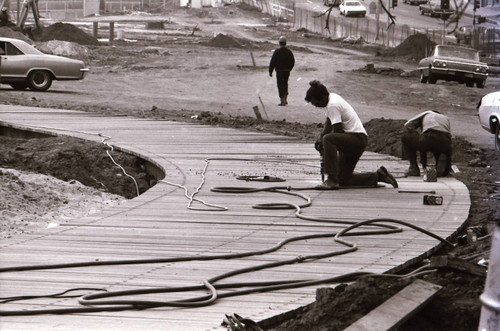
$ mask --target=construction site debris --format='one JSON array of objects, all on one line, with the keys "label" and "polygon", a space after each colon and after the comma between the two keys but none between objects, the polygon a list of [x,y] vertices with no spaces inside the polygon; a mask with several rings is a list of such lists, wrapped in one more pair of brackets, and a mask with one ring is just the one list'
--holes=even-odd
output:
[{"label": "construction site debris", "polygon": [[58,22],[47,27],[36,29],[31,30],[32,39],[36,41],[47,41],[54,40],[67,41],[77,43],[83,45],[98,45],[99,41],[95,38],[77,27],[71,24]]},{"label": "construction site debris", "polygon": [[54,40],[46,42],[36,43],[36,48],[43,52],[43,53],[73,58],[83,60],[84,62],[88,62],[89,58],[88,50],[83,46],[73,42]]},{"label": "construction site debris", "polygon": [[1,26],[0,29],[0,37],[10,38],[19,39],[24,41],[30,44],[33,44],[33,41],[22,33],[18,28],[6,26]]}]

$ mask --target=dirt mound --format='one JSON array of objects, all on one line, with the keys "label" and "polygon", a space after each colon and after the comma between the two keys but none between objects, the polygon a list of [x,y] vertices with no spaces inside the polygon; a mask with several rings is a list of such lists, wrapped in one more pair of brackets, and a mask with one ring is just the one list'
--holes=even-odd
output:
[{"label": "dirt mound", "polygon": [[[380,119],[373,119],[363,124],[369,136],[367,150],[383,154],[387,154],[402,158],[402,152],[401,139],[403,126],[406,120],[391,120],[382,118]],[[472,162],[481,167],[481,158],[478,156],[480,151],[474,147],[471,143],[460,137],[453,136],[452,143],[453,152],[452,159],[453,163],[468,164]],[[379,134],[384,131],[387,134]]]},{"label": "dirt mound", "polygon": [[7,26],[4,26],[0,27],[0,35],[1,37],[19,39],[24,41],[30,44],[33,44],[33,41],[24,35],[18,28],[14,27],[12,28]]},{"label": "dirt mound", "polygon": [[55,40],[51,40],[46,42],[37,43],[36,46],[41,52],[54,55],[62,56],[79,59],[88,62],[89,58],[87,49],[83,46],[72,42]]},{"label": "dirt mound", "polygon": [[99,43],[97,39],[89,35],[80,29],[75,26],[71,24],[58,22],[54,24],[47,27],[36,29],[31,30],[30,33],[33,37],[32,39],[36,41],[41,41],[58,40],[72,42],[77,43],[83,45],[98,45]]},{"label": "dirt mound", "polygon": [[[106,152],[108,147],[103,144],[97,144],[93,142],[67,137],[53,137],[24,140],[0,136],[0,167],[36,172],[50,175],[59,179],[66,181],[76,180],[84,185],[129,198],[135,197],[137,192],[134,182],[121,171],[111,160]],[[155,184],[155,181],[146,174],[142,160],[134,156],[114,150],[112,155],[116,162],[125,168],[128,173],[136,179],[141,193],[145,191]]]},{"label": "dirt mound", "polygon": [[424,34],[416,34],[407,38],[400,44],[396,47],[388,51],[385,55],[388,56],[406,57],[410,58],[414,60],[419,60],[427,56],[428,52],[437,44],[432,41]]},{"label": "dirt mound", "polygon": [[208,46],[224,48],[244,48],[253,47],[252,43],[246,40],[235,38],[234,36],[225,34],[219,33],[214,38],[210,39],[207,43]]},{"label": "dirt mound", "polygon": [[55,227],[72,219],[94,214],[107,206],[116,206],[126,199],[121,196],[104,192],[83,185],[77,181],[65,182],[50,176],[36,173],[0,168],[0,193],[3,197],[0,201],[0,239],[8,238],[46,228]]},{"label": "dirt mound", "polygon": [[[321,288],[316,291],[316,302],[297,312],[297,317],[269,330],[279,331],[320,330],[343,330],[405,287],[413,281],[406,279],[400,279],[376,277],[362,277],[352,284],[348,286],[342,284],[335,288]],[[472,330],[478,325],[480,308],[479,295],[483,292],[484,277],[460,272],[452,273],[445,270],[440,270],[435,273],[424,276],[423,280],[443,286],[441,293],[417,315],[400,326],[399,330],[452,330],[461,331]],[[463,284],[472,284],[469,288],[465,289]],[[435,318],[435,316],[443,316],[443,318]]]}]

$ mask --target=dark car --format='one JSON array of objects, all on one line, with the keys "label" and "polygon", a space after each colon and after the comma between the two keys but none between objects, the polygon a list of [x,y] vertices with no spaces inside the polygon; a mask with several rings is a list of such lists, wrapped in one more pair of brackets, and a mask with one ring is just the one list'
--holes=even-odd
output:
[{"label": "dark car", "polygon": [[478,88],[484,88],[488,74],[488,66],[484,63],[480,62],[479,52],[475,49],[458,46],[442,45],[436,45],[431,55],[421,60],[418,65],[417,69],[420,75],[420,79],[422,83],[435,84],[437,80],[456,81],[460,83],[464,83],[469,87],[473,87],[475,82]]},{"label": "dark car", "polygon": [[444,19],[448,19],[451,15],[455,13],[455,11],[451,9],[442,9],[441,7],[441,3],[437,1],[427,1],[427,3],[421,4],[419,6],[419,10],[422,16],[423,15],[427,15],[433,17],[439,17]]},{"label": "dark car", "polygon": [[330,8],[330,6],[337,7],[340,5],[341,1],[342,0],[324,0],[323,2],[325,6],[329,6]]},{"label": "dark car", "polygon": [[405,0],[402,2],[412,5],[418,5],[427,3],[427,0]]}]

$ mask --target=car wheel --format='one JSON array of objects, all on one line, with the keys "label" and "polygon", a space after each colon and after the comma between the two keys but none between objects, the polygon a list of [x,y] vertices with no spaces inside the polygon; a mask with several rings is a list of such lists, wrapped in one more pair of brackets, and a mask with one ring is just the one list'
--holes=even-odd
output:
[{"label": "car wheel", "polygon": [[429,68],[429,72],[428,79],[429,84],[435,84],[437,82],[437,78],[436,77]]},{"label": "car wheel", "polygon": [[14,83],[10,83],[9,85],[16,90],[25,90],[27,88],[27,84],[24,82],[18,82]]},{"label": "car wheel", "polygon": [[477,80],[476,82],[476,86],[479,88],[484,88],[485,86],[485,80]]},{"label": "car wheel", "polygon": [[34,91],[45,91],[51,86],[52,82],[52,78],[50,73],[49,72],[40,70],[37,70],[32,72],[28,75],[27,84],[30,89]]},{"label": "car wheel", "polygon": [[465,83],[467,87],[473,87],[474,85],[474,81],[472,80],[466,80]]},{"label": "car wheel", "polygon": [[497,122],[495,133],[495,139],[494,137],[495,143],[495,148],[496,150],[500,150],[500,126]]},{"label": "car wheel", "polygon": [[424,72],[422,69],[420,76],[420,82],[425,84],[426,82],[427,84],[428,79],[424,74]]}]

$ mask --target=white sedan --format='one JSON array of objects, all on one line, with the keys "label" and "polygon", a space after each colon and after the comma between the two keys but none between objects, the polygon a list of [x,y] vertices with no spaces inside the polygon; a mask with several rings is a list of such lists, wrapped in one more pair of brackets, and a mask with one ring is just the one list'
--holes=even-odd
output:
[{"label": "white sedan", "polygon": [[339,6],[340,13],[341,15],[350,16],[359,16],[363,17],[365,16],[367,11],[366,8],[359,1],[355,0],[344,0]]},{"label": "white sedan", "polygon": [[89,71],[85,66],[83,61],[59,56],[44,54],[24,41],[17,39],[0,37],[0,84],[10,84],[14,89],[21,90],[28,88],[34,91],[46,91],[51,85],[53,80],[80,80],[84,78],[85,73]]},{"label": "white sedan", "polygon": [[495,135],[495,148],[500,151],[500,91],[490,93],[482,97],[478,105],[478,113],[480,125],[487,131]]}]

